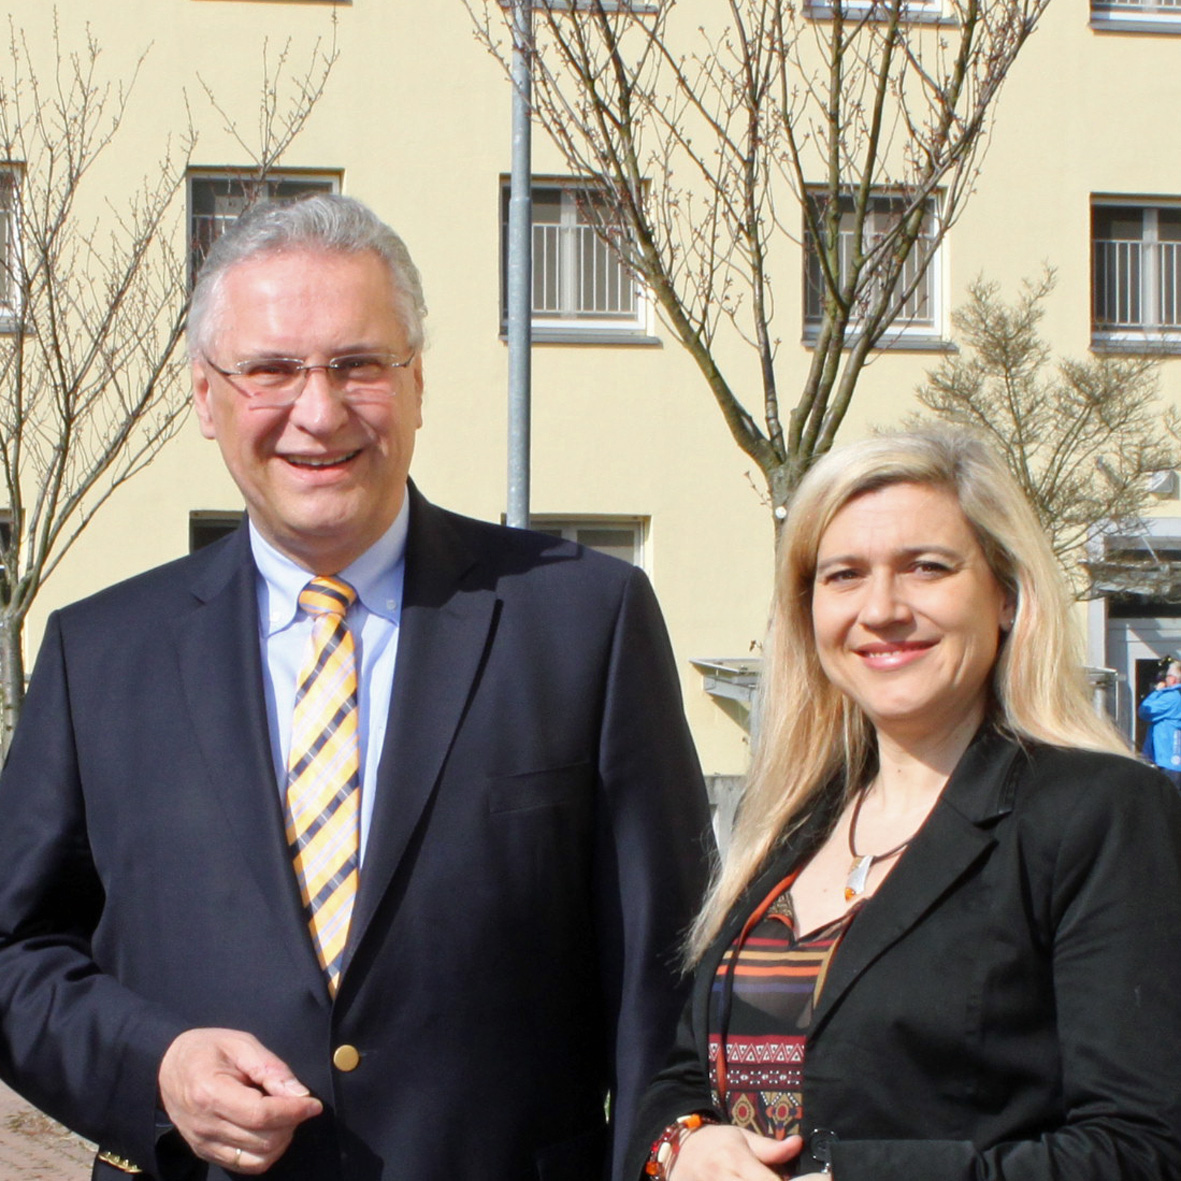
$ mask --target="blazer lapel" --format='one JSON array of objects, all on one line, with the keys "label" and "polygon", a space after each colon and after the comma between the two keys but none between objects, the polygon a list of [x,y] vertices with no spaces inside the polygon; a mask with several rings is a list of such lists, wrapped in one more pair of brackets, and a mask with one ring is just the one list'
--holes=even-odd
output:
[{"label": "blazer lapel", "polygon": [[210,782],[221,801],[227,829],[239,843],[241,858],[275,912],[280,929],[290,934],[281,941],[300,970],[311,973],[321,991],[326,988],[311,941],[285,839],[282,807],[276,782],[266,718],[254,567],[245,526],[216,556],[192,588],[201,605],[176,623],[175,634],[182,683]]},{"label": "blazer lapel", "polygon": [[911,846],[848,929],[831,964],[830,972],[813,1016],[809,1037],[819,1034],[846,992],[875,960],[902,937],[987,853],[994,843],[991,825],[1011,807],[1011,769],[1019,747],[990,729],[979,735],[959,762],[940,799]]},{"label": "blazer lapel", "polygon": [[349,942],[349,957],[355,950],[392,880],[435,789],[491,637],[498,602],[494,584],[480,581],[480,565],[445,513],[431,505],[410,485],[411,506],[403,601],[390,717],[377,777],[377,793]]}]

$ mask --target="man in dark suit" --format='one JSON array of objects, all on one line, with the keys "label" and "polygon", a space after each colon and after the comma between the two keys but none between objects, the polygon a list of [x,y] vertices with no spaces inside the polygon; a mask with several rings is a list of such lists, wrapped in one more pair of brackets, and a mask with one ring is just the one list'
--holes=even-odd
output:
[{"label": "man in dark suit", "polygon": [[42,1108],[101,1145],[94,1176],[223,1177],[238,1173],[316,1181],[602,1178],[621,1153],[636,1096],[662,1055],[680,1006],[676,948],[701,891],[708,837],[700,775],[681,713],[675,670],[651,589],[638,570],[565,543],[462,518],[430,505],[407,480],[422,400],[422,287],[400,240],[361,205],[342,197],[321,197],[251,213],[214,246],[195,293],[188,331],[197,415],[245,497],[250,524],[225,541],[58,612],[50,620],[0,790],[0,1074]]}]

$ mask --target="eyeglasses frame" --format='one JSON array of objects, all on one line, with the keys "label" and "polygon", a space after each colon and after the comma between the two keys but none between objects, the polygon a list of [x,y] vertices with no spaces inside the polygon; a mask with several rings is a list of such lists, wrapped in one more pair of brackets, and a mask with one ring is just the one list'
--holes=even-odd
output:
[{"label": "eyeglasses frame", "polygon": [[[308,377],[312,371],[321,370],[346,402],[350,400],[350,393],[340,370],[337,366],[339,362],[358,356],[382,357],[393,371],[403,370],[409,367],[417,355],[417,350],[412,349],[404,361],[395,360],[396,354],[382,350],[360,353],[347,353],[331,358],[327,363],[310,365],[296,357],[280,357],[252,358],[236,363],[241,366],[263,361],[295,363],[296,373],[304,375],[301,382],[291,391],[285,392],[275,401],[277,391],[268,392],[254,391],[237,384],[249,380],[236,368],[227,369],[218,365],[205,352],[201,354],[203,362],[222,377],[249,402],[271,409],[287,408],[294,405],[306,388]],[[380,394],[380,387],[360,387]],[[394,398],[395,392],[391,384],[387,397]]]}]

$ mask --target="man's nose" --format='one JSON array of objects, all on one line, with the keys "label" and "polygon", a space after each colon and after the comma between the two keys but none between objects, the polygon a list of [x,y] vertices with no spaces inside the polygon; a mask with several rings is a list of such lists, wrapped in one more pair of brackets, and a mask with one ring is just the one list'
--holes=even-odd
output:
[{"label": "man's nose", "polygon": [[322,434],[334,430],[348,419],[349,410],[331,371],[324,364],[305,367],[305,385],[291,407],[290,420],[302,429],[314,434]]}]

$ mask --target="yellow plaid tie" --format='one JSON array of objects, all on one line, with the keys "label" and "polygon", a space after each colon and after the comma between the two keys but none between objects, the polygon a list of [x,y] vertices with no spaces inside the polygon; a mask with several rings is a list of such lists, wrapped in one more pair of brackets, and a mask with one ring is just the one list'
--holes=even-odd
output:
[{"label": "yellow plaid tie", "polygon": [[354,642],[344,618],[357,595],[351,586],[334,578],[316,577],[300,593],[299,604],[314,617],[312,636],[297,686],[290,747],[286,801],[286,834],[318,958],[327,976],[330,994],[336,994],[358,879],[360,780],[357,691]]}]

